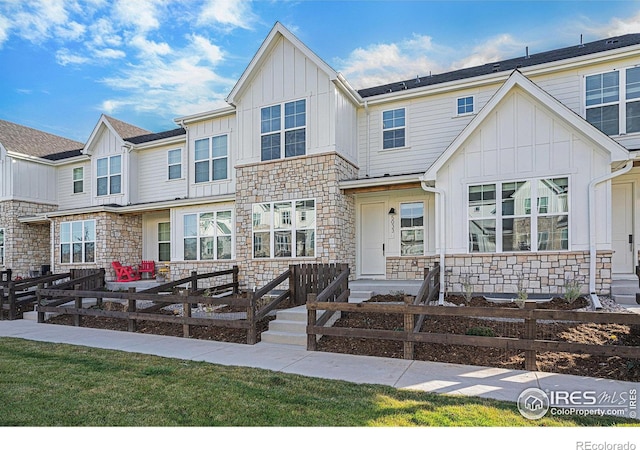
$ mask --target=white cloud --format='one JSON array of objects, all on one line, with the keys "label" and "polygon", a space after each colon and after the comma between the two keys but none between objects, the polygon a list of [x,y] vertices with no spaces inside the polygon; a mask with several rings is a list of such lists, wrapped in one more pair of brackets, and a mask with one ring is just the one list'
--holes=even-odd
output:
[{"label": "white cloud", "polygon": [[496,36],[490,38],[473,48],[468,56],[454,62],[450,65],[450,69],[453,70],[482,65],[494,61],[498,61],[513,57],[514,55],[525,56],[526,45],[516,41],[511,35],[504,34]]},{"label": "white cloud", "polygon": [[11,23],[7,18],[1,15],[0,16],[0,48],[1,48],[4,42],[8,40],[10,31]]},{"label": "white cloud", "polygon": [[602,26],[591,27],[591,32],[597,35],[609,37],[633,33],[637,33],[640,29],[640,11],[635,16],[624,18],[614,18],[608,23]]},{"label": "white cloud", "polygon": [[94,56],[99,59],[121,59],[126,57],[125,51],[108,48],[103,49],[98,49],[93,52]]},{"label": "white cloud", "polygon": [[232,29],[236,28],[251,29],[253,24],[256,20],[256,16],[251,9],[251,2],[246,0],[208,0],[199,15],[198,23],[202,25],[212,21],[220,25],[224,28]]},{"label": "white cloud", "polygon": [[129,44],[139,50],[141,54],[147,57],[155,55],[167,55],[171,53],[171,48],[168,43],[162,42],[157,42],[146,39],[143,35],[136,35],[130,40]]},{"label": "white cloud", "polygon": [[70,65],[75,65],[84,64],[89,62],[89,58],[76,53],[72,53],[68,48],[62,48],[56,52],[56,60],[59,64],[63,66]]},{"label": "white cloud", "polygon": [[122,24],[133,26],[139,33],[146,33],[152,30],[158,29],[160,25],[160,20],[158,16],[160,12],[158,8],[167,2],[164,0],[118,0],[114,7],[114,14]]},{"label": "white cloud", "polygon": [[209,40],[202,36],[196,35],[195,34],[191,36],[192,44],[192,50],[196,55],[201,55],[210,63],[214,65],[220,62],[223,58],[223,52],[218,45],[212,44]]}]

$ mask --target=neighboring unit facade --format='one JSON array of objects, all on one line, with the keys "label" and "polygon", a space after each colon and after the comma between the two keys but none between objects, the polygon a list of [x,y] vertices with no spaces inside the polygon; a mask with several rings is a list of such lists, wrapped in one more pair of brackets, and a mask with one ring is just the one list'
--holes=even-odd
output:
[{"label": "neighboring unit facade", "polygon": [[243,287],[261,286],[292,264],[315,262],[349,263],[355,278],[419,279],[426,269],[441,263],[445,290],[460,291],[468,281],[476,292],[514,293],[521,284],[531,293],[560,293],[569,280],[579,280],[585,292],[608,295],[613,274],[632,274],[638,259],[640,169],[634,167],[635,150],[640,146],[640,35],[630,35],[478,67],[358,91],[280,24],[276,24],[227,98],[228,107],[176,119],[176,129],[161,133],[148,132],[103,115],[81,152],[34,158],[29,167],[52,174],[52,183],[40,176],[46,198],[41,209],[19,213],[19,224],[48,231],[48,261],[56,272],[73,267],[110,267],[111,260],[134,265],[147,258],[169,265],[173,279],[192,272],[239,266]]}]

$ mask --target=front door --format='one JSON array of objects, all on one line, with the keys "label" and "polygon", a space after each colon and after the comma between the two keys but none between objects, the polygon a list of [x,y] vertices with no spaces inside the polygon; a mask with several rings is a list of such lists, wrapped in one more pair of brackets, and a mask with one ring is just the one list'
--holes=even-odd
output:
[{"label": "front door", "polygon": [[630,274],[634,272],[635,263],[634,252],[633,225],[633,183],[612,184],[612,236],[613,246],[612,269],[614,273],[621,274]]},{"label": "front door", "polygon": [[386,270],[384,251],[385,203],[381,202],[361,204],[360,211],[360,275],[363,277],[384,277]]}]

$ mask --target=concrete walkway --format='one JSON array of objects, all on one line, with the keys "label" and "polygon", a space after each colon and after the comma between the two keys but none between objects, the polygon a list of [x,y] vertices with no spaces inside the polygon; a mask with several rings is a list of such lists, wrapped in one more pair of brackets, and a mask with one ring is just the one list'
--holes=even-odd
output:
[{"label": "concrete walkway", "polygon": [[548,373],[397,359],[318,352],[309,352],[298,346],[262,343],[251,346],[247,345],[192,339],[49,324],[40,324],[27,320],[6,321],[0,321],[0,337],[12,337],[38,341],[76,345],[138,353],[233,366],[244,366],[320,378],[341,380],[358,383],[368,383],[445,394],[475,396],[516,402],[523,390],[534,387],[552,391],[565,390],[571,392],[578,390],[614,393],[628,392],[639,387],[638,383]]}]

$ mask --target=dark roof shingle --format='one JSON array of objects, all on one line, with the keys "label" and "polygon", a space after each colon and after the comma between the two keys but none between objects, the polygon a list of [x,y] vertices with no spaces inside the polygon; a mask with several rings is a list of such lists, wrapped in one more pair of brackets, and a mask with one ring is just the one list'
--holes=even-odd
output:
[{"label": "dark roof shingle", "polygon": [[497,62],[493,62],[482,65],[434,75],[421,76],[408,80],[357,90],[363,98],[427,86],[505,71],[512,71],[516,69],[583,56],[625,47],[640,44],[640,33],[610,38],[583,44],[520,57]]},{"label": "dark roof shingle", "polygon": [[124,140],[133,144],[140,144],[154,141],[168,138],[187,134],[186,133],[186,129],[182,128],[177,128],[170,130],[166,131],[157,133],[149,133],[137,136],[130,137]]}]

